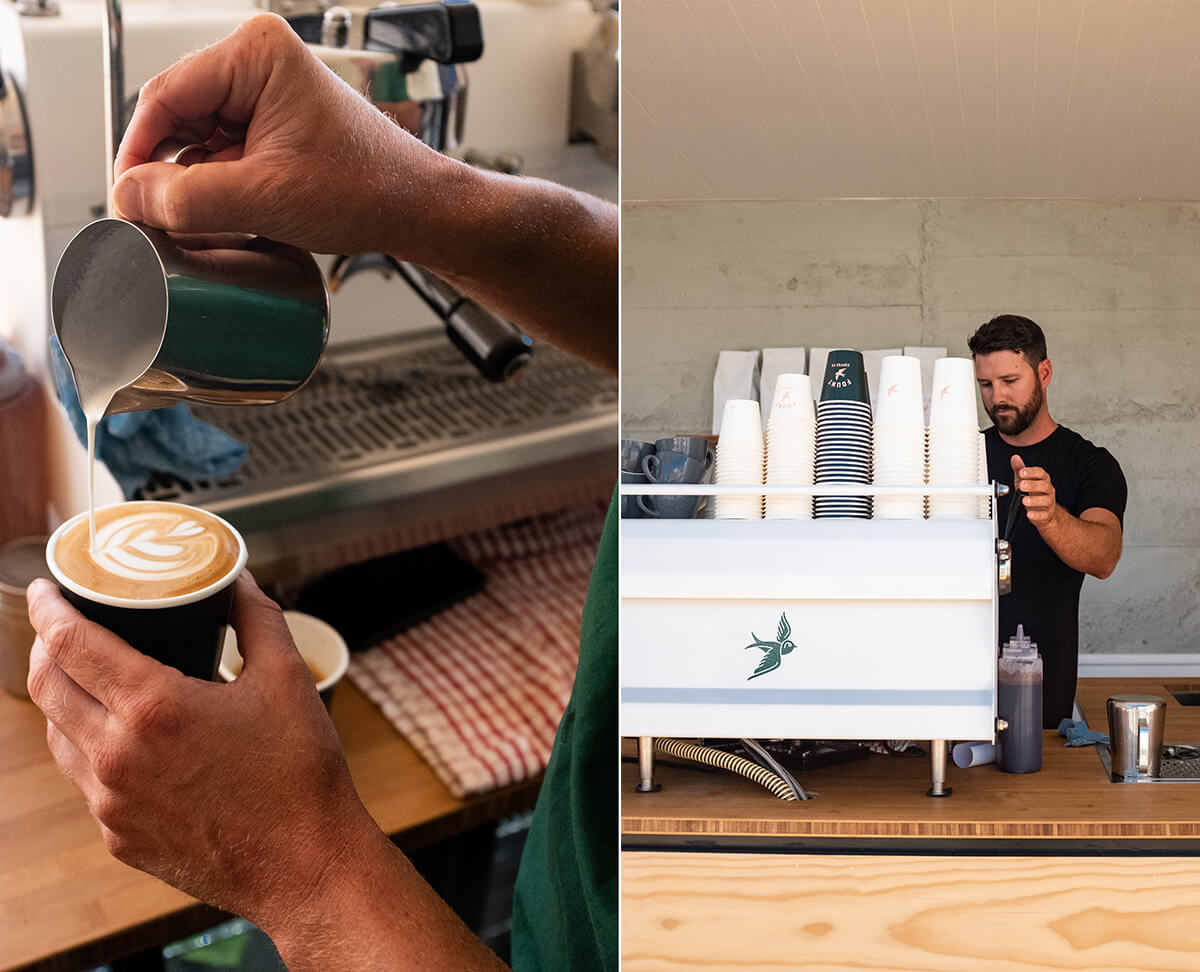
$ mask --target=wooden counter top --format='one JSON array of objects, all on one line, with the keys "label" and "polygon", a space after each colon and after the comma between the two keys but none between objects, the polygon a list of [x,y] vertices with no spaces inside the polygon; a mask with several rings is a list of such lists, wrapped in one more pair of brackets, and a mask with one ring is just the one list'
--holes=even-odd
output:
[{"label": "wooden counter top", "polygon": [[[45,720],[33,704],[0,692],[0,905],[0,972],[30,968],[75,972],[197,931],[219,921],[223,916],[153,878],[111,859],[79,793],[58,771],[45,746]],[[534,805],[538,779],[470,800],[456,800],[413,749],[348,679],[339,685],[331,710],[356,784],[368,810],[402,849],[411,850]]]},{"label": "wooden counter top", "polygon": [[[628,844],[664,842],[835,838],[977,840],[1066,840],[1177,841],[1200,838],[1200,783],[1114,784],[1109,781],[1094,747],[1068,748],[1055,732],[1045,733],[1042,771],[1026,775],[1004,774],[993,764],[962,770],[950,763],[946,777],[954,795],[943,800],[926,797],[930,776],[930,758],[871,755],[862,760],[797,775],[800,782],[815,799],[804,802],[782,802],[757,785],[730,772],[672,765],[660,756],[655,775],[663,790],[653,794],[636,794],[637,763],[626,761],[622,768],[622,830]],[[1127,691],[1160,695],[1167,701],[1165,743],[1200,743],[1200,707],[1182,707],[1170,692],[1200,688],[1184,679],[1090,679],[1079,682],[1079,706],[1090,727],[1107,733],[1104,699]],[[634,752],[626,740],[625,755]]]}]

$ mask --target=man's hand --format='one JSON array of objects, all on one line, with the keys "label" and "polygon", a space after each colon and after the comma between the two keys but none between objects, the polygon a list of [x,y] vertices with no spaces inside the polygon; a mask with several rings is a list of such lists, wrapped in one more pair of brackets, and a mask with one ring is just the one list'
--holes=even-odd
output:
[{"label": "man's hand", "polygon": [[[451,162],[403,130],[327,69],[279,16],[264,14],[249,18],[226,39],[181,60],[148,82],[142,89],[115,163],[114,209],[117,215],[170,231],[200,233],[232,231],[257,234],[317,252],[351,253],[374,249],[391,251],[396,225],[406,226],[415,242],[428,230],[422,217],[424,204],[435,192],[447,192]],[[204,143],[217,151],[205,162],[187,167],[148,162],[155,148],[168,137]]]},{"label": "man's hand", "polygon": [[1040,467],[1026,467],[1020,455],[1014,455],[1011,460],[1016,490],[1022,494],[1021,501],[1025,508],[1028,519],[1037,528],[1050,524],[1060,510],[1056,503],[1055,491],[1048,472]]},{"label": "man's hand", "polygon": [[237,583],[233,621],[245,662],[243,674],[231,685],[191,679],[141,653],[77,612],[49,581],[35,581],[29,588],[30,618],[38,634],[31,655],[28,691],[48,719],[47,736],[50,751],[64,774],[79,787],[113,857],[152,874],[198,898],[262,924],[271,915],[288,910],[303,913],[325,874],[369,818],[356,794],[336,734],[279,610],[245,572]]},{"label": "man's hand", "polygon": [[[144,85],[115,162],[114,210],[118,216],[172,232],[195,234],[230,232],[260,235],[318,253],[383,252],[431,270],[468,296],[532,334],[616,373],[619,217],[616,205],[546,181],[479,170],[437,152],[399,126],[328,69],[279,16],[264,13],[248,18],[227,38],[179,61]],[[168,137],[206,144],[214,154],[191,167],[148,161],[157,146]]]},{"label": "man's hand", "polygon": [[1098,507],[1086,509],[1077,518],[1057,504],[1055,491],[1048,472],[1040,467],[1026,467],[1020,455],[1014,455],[1011,460],[1016,490],[1020,493],[1029,520],[1047,544],[1064,563],[1073,569],[1102,579],[1111,575],[1121,555],[1123,540],[1121,522],[1110,510]]}]

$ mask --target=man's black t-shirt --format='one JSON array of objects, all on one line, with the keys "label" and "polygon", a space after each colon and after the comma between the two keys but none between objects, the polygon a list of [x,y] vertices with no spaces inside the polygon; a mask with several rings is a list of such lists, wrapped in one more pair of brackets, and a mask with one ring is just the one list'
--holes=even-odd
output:
[{"label": "man's black t-shirt", "polygon": [[[1063,563],[1021,512],[1010,537],[1012,548],[1012,592],[999,598],[999,638],[1004,644],[1022,623],[1026,635],[1036,642],[1044,663],[1043,710],[1044,728],[1056,729],[1062,718],[1071,718],[1078,668],[1078,607],[1084,575]],[[1013,485],[1012,455],[1020,455],[1026,467],[1038,466],[1048,471],[1057,504],[1075,516],[1090,508],[1106,508],[1123,521],[1128,489],[1119,464],[1109,452],[1060,425],[1047,438],[1031,446],[1015,447],[1004,443],[994,426],[985,432],[989,476],[1002,484]],[[1004,531],[1014,491],[998,502],[998,530]]]}]

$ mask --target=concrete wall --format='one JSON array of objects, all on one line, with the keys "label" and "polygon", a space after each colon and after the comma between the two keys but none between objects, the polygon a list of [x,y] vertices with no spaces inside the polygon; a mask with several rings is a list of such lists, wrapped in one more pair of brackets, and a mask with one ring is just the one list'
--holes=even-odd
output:
[{"label": "concrete wall", "polygon": [[670,432],[708,431],[711,423],[712,376],[719,350],[771,347],[940,345],[965,356],[967,337],[980,322],[1002,312],[1026,314],[1044,326],[1055,373],[1048,395],[1053,417],[1115,453],[1131,486],[1123,559],[1111,579],[1085,581],[1081,612],[1082,652],[1188,652],[1200,649],[1200,423],[1200,203],[964,200],[881,200],[871,201],[695,203],[627,203],[623,208],[622,434],[650,438]]}]

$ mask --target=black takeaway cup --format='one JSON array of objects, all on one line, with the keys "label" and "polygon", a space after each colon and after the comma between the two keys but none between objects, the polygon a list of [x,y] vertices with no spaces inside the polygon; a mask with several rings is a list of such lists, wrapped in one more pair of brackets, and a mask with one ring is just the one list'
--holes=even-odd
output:
[{"label": "black takeaway cup", "polygon": [[214,514],[187,505],[152,501],[134,501],[96,509],[94,543],[87,511],[65,522],[50,536],[46,551],[47,565],[66,599],[86,617],[113,632],[140,651],[195,678],[216,680],[224,636],[234,597],[234,583],[248,560],[244,539],[229,523]]}]

